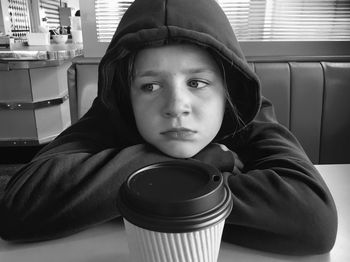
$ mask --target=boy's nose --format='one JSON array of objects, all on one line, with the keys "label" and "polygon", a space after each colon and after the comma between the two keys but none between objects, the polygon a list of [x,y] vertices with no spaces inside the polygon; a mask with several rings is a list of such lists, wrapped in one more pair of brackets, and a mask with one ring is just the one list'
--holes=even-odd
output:
[{"label": "boy's nose", "polygon": [[165,95],[167,96],[165,100],[164,108],[164,112],[163,112],[165,117],[171,117],[169,118],[175,117],[186,116],[190,114],[191,110],[190,99],[189,95],[185,89],[186,88],[169,88],[171,89],[167,91]]}]

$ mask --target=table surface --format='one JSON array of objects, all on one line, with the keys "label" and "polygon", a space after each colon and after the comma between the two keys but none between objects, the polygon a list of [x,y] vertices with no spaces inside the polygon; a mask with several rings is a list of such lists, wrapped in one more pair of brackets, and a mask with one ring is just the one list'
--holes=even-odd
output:
[{"label": "table surface", "polygon": [[[123,226],[121,220],[111,221],[68,237],[44,242],[24,244],[13,244],[0,240],[0,262],[41,262],[45,261],[56,262],[113,262],[130,262],[129,257],[129,252]],[[316,166],[327,183],[337,205],[339,222],[337,239],[334,247],[330,253],[321,255],[295,257],[263,252],[250,249],[223,242],[221,246],[218,262],[224,262],[233,261],[237,262],[254,261],[264,262],[291,261],[340,262],[350,261],[349,242],[350,244],[350,210],[348,201],[350,200],[350,164],[346,165],[322,165]]]}]

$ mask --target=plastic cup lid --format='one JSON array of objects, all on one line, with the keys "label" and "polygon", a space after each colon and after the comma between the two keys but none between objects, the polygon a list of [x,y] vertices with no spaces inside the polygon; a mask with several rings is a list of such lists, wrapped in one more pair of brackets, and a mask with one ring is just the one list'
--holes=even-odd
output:
[{"label": "plastic cup lid", "polygon": [[201,229],[219,222],[228,216],[232,208],[232,201],[230,191],[224,183],[222,174],[214,167],[200,162],[189,160],[175,160],[150,165],[140,169],[129,176],[120,189],[117,200],[117,204],[120,211],[124,218],[130,222],[140,227],[159,232],[187,232]]}]

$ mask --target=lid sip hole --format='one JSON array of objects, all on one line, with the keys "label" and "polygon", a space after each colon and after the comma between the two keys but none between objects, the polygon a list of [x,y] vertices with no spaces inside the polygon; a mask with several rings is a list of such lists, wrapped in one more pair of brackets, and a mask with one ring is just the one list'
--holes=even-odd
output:
[{"label": "lid sip hole", "polygon": [[215,174],[212,178],[214,182],[219,182],[220,180],[220,176],[216,175]]}]

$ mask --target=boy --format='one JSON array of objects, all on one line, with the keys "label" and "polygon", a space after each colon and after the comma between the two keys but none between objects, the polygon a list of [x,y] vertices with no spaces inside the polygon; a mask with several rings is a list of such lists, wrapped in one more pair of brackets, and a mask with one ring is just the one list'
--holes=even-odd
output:
[{"label": "boy", "polygon": [[87,114],[47,146],[29,163],[12,178],[7,187],[2,205],[1,237],[10,240],[40,240],[63,236],[119,216],[115,201],[120,186],[130,173],[146,165],[176,158],[185,158],[189,161],[204,161],[224,172],[234,200],[233,210],[227,219],[223,237],[227,241],[257,249],[290,254],[311,254],[327,252],[332,248],[336,237],[337,221],[336,209],[329,190],[293,135],[276,121],[271,103],[260,95],[259,81],[245,60],[227,18],[214,0],[136,0],[125,14],[99,66],[98,96]]}]

